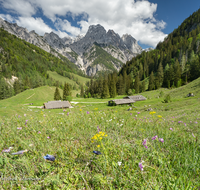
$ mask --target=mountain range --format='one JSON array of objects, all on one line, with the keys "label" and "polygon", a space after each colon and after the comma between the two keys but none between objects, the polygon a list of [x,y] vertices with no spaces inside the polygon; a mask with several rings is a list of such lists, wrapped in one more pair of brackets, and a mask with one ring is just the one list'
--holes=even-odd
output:
[{"label": "mountain range", "polygon": [[116,33],[112,30],[106,31],[103,26],[99,25],[91,25],[87,32],[84,36],[80,36],[80,35],[75,38],[67,37],[61,38],[53,32],[49,33],[46,33],[42,36],[38,35],[34,30],[29,32],[27,29],[19,26],[15,23],[10,23],[0,18],[0,27],[2,27],[10,33],[15,35],[20,38],[39,47],[55,56],[60,58],[59,54],[67,58],[76,65],[82,70],[89,76],[95,76],[98,72],[107,71],[112,71],[116,70],[119,71],[122,66],[128,61],[134,57],[142,52],[142,48],[138,45],[137,40],[130,35],[126,34],[121,37]]}]

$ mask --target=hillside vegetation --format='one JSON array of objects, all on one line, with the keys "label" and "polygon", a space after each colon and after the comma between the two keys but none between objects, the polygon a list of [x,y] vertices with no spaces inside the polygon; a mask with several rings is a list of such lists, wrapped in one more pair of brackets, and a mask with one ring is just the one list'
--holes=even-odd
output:
[{"label": "hillside vegetation", "polygon": [[[14,35],[9,34],[9,33],[1,28],[0,31],[0,92],[0,99],[4,99],[10,97],[23,91],[27,89],[42,86],[47,84],[50,85],[56,85],[56,82],[50,79],[47,71],[53,71],[58,73],[64,75],[63,71],[65,72],[83,75],[82,71],[79,70],[76,65],[71,62],[66,58],[60,55],[60,59],[49,53],[41,49],[36,46],[18,38]],[[10,85],[5,82],[4,78],[11,79],[12,75],[18,78],[15,85]]]},{"label": "hillside vegetation", "polygon": [[188,18],[176,29],[166,37],[164,41],[159,43],[155,49],[148,52],[144,52],[131,60],[124,65],[121,70],[119,74],[124,75],[124,73],[131,76],[133,80],[138,76],[140,81],[150,76],[149,85],[149,90],[157,89],[161,87],[165,87],[169,88],[174,87],[178,87],[185,84],[189,81],[196,79],[200,76],[200,45],[199,47],[200,39],[200,9]]},{"label": "hillside vegetation", "polygon": [[[0,148],[1,152],[0,161],[1,182],[0,187],[3,189],[20,189],[18,188],[45,189],[117,189],[198,189],[200,182],[199,178],[200,172],[199,148],[200,142],[199,138],[200,134],[199,122],[200,112],[200,77],[189,84],[175,89],[160,89],[142,93],[142,95],[147,96],[147,100],[134,103],[131,111],[128,111],[129,105],[108,107],[106,103],[109,99],[95,101],[95,99],[89,99],[77,98],[72,100],[80,103],[73,104],[74,108],[65,110],[61,109],[47,110],[31,107],[26,104],[40,105],[48,100],[52,98],[55,88],[46,86],[37,88],[33,90],[27,90],[15,96],[5,100],[0,100],[0,111],[1,115],[6,117],[0,117],[0,128],[1,132],[0,141]],[[49,161],[42,158],[47,154],[55,156],[55,161]],[[170,94],[172,102],[166,103],[161,103],[167,94]],[[20,155],[13,155],[11,154],[21,150],[28,150]],[[188,92],[194,93],[195,97],[185,98]],[[92,151],[100,151],[101,154],[97,155]],[[148,108],[153,108],[151,112],[146,111]],[[4,153],[5,149],[11,153]]]}]

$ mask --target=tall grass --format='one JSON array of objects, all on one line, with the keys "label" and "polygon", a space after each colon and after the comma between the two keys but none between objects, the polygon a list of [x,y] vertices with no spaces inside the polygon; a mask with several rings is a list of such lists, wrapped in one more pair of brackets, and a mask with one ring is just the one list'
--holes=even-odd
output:
[{"label": "tall grass", "polygon": [[[4,118],[0,120],[0,150],[13,147],[10,153],[1,153],[0,158],[1,187],[4,189],[30,188],[31,189],[139,189],[196,189],[200,186],[199,173],[200,175],[199,138],[200,135],[198,113],[193,114],[177,115],[173,117],[156,116],[161,113],[150,114],[143,111],[138,112],[134,111],[130,112],[126,111],[125,107],[108,109],[103,111],[90,106],[82,107],[78,107],[62,114],[53,114],[47,110],[39,111],[34,117],[30,112],[25,115],[15,115],[10,119]],[[46,154],[54,155],[56,158],[55,162],[48,161],[43,158]],[[26,149],[29,151],[21,155],[12,155],[11,153]],[[101,151],[100,155],[93,154],[93,151]],[[143,169],[139,167],[139,163],[142,164]],[[143,141],[146,140],[146,149]],[[157,135],[156,140],[151,139]],[[104,133],[104,135],[98,135]]]}]

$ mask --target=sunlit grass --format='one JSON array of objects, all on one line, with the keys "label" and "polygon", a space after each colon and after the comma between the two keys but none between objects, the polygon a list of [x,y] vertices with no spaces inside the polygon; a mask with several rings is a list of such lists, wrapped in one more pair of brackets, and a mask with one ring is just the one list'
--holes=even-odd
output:
[{"label": "sunlit grass", "polygon": [[[36,105],[40,105],[54,94],[54,90],[49,87],[41,87],[33,90],[37,93],[38,98],[33,97],[26,99],[32,95],[32,91],[26,91],[14,97],[0,102],[0,110],[6,110],[1,112],[0,123],[0,189],[106,189],[198,189],[200,185],[199,174],[200,176],[200,143],[199,139],[200,133],[200,109],[199,105],[200,101],[198,91],[193,98],[188,98],[182,97],[185,93],[173,90],[175,95],[171,102],[167,104],[162,103],[162,98],[156,98],[160,91],[145,92],[150,98],[144,101],[134,103],[131,111],[127,111],[130,106],[116,106],[110,107],[105,103],[100,103],[108,100],[103,100],[99,99],[94,103],[95,99],[82,99],[76,98],[74,102],[88,102],[86,103],[71,104],[75,107],[71,109],[46,110],[28,107],[27,103],[32,102]],[[55,161],[49,161],[42,158],[48,154],[56,157]],[[21,150],[29,150],[20,155],[11,155]],[[146,111],[150,107],[154,109],[150,112]],[[40,90],[48,92],[45,96]],[[12,147],[7,153],[2,151],[7,150]]]}]

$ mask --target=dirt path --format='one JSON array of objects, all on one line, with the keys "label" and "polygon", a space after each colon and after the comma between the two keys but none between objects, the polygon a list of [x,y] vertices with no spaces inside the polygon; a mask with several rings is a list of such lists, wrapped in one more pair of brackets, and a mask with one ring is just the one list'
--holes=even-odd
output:
[{"label": "dirt path", "polygon": [[27,99],[31,98],[34,94],[35,96],[35,93],[33,94],[29,97]]}]

